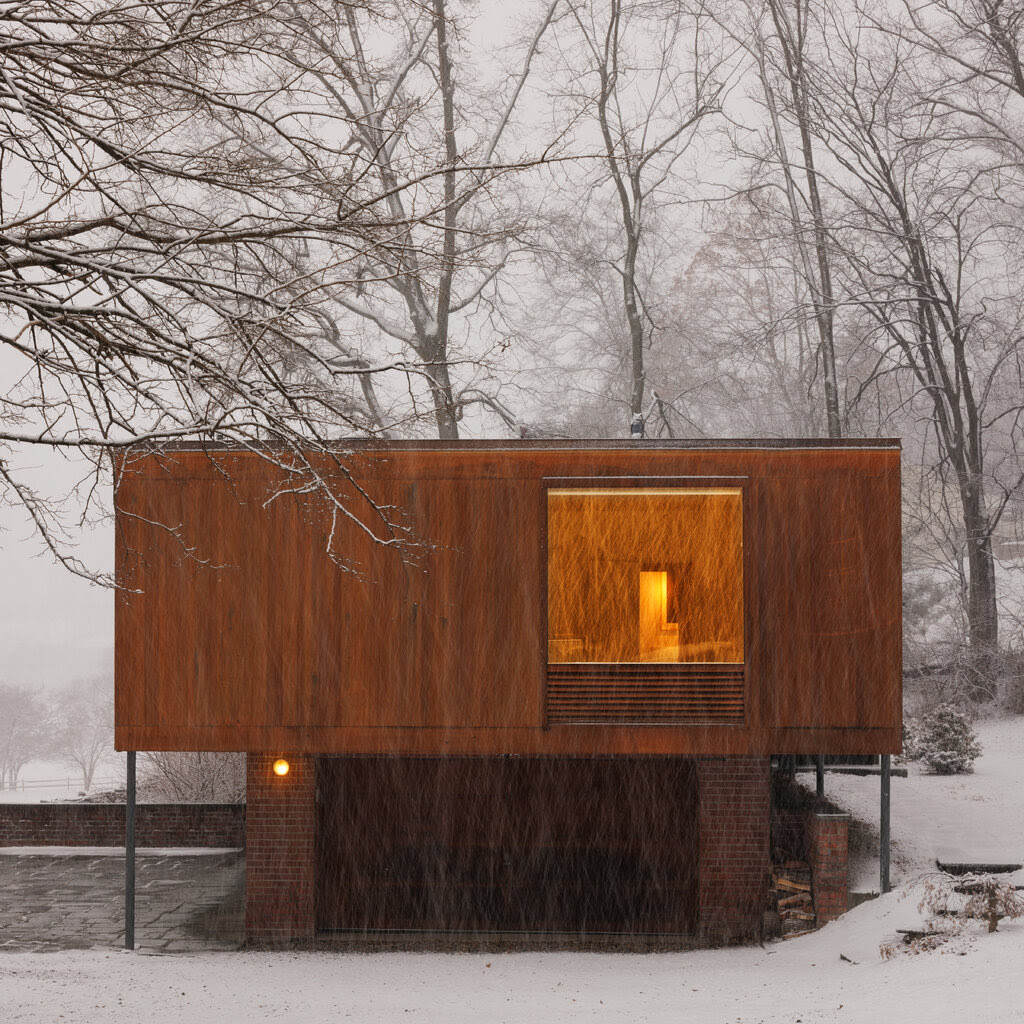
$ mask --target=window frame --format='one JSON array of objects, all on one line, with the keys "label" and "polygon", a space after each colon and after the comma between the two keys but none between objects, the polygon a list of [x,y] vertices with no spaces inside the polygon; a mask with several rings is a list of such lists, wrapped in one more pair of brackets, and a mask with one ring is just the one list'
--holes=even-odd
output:
[{"label": "window frame", "polygon": [[[544,729],[599,723],[552,723],[550,715],[548,641],[548,582],[549,491],[566,489],[587,490],[604,490],[611,489],[638,490],[651,488],[692,490],[722,488],[738,489],[740,493],[742,556],[742,616],[743,638],[742,687],[742,713],[739,719],[721,723],[711,720],[702,720],[685,724],[747,725],[749,718],[749,667],[752,648],[752,573],[750,523],[750,477],[737,475],[675,475],[611,476],[588,475],[584,476],[548,476],[541,478],[540,499],[541,548],[540,612],[541,648],[543,652],[542,719]],[[630,727],[643,726],[680,727],[680,722],[624,721],[614,723]],[[632,663],[567,663],[565,664],[628,665]],[[650,666],[669,665],[673,663],[637,663]],[[688,665],[697,665],[702,663],[678,663]],[[601,722],[606,727],[612,723]]]}]

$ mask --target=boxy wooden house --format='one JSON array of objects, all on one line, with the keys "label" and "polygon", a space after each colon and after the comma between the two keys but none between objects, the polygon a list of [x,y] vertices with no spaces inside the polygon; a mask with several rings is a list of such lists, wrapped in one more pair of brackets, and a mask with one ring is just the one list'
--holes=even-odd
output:
[{"label": "boxy wooden house", "polygon": [[[754,934],[760,922],[769,857],[769,757],[774,754],[879,754],[899,751],[901,634],[899,445],[893,441],[605,442],[352,443],[344,449],[353,509],[363,493],[407,534],[340,516],[334,522],[281,487],[281,470],[253,452],[175,449],[126,459],[117,492],[117,561],[124,592],[116,611],[116,745],[126,749],[247,751],[247,934],[251,940],[286,940],[335,931],[440,930],[684,935],[715,942]],[[359,571],[346,571],[330,553],[345,555]],[[278,758],[291,766],[283,777],[272,770]]]}]

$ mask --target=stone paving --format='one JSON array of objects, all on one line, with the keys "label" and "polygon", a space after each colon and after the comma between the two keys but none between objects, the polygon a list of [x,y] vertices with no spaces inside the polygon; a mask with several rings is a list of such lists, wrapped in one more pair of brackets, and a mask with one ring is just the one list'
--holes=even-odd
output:
[{"label": "stone paving", "polygon": [[[41,951],[95,947],[124,948],[124,855],[57,855],[33,854],[0,855],[0,951]],[[238,949],[244,938],[244,852],[234,851],[195,855],[139,854],[136,861],[136,948],[155,952],[177,952]]]}]

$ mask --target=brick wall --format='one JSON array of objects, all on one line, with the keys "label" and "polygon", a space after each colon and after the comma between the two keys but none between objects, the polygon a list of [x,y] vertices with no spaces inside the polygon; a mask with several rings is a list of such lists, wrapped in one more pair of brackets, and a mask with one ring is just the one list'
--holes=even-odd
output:
[{"label": "brick wall", "polygon": [[848,839],[849,815],[826,799],[820,799],[803,786],[789,781],[783,773],[774,777],[772,836],[773,854],[777,860],[797,859],[806,861],[811,868],[814,903],[818,926],[846,913],[848,898]]},{"label": "brick wall", "polygon": [[701,938],[710,943],[728,942],[754,938],[760,932],[769,868],[769,762],[767,757],[745,756],[697,759],[699,837],[699,916]]},{"label": "brick wall", "polygon": [[[247,758],[246,881],[246,941],[257,944],[275,944],[313,937],[314,932],[315,838],[315,758],[307,755],[250,753]],[[283,757],[291,764],[288,774],[282,777],[274,774],[272,766],[277,757]]]},{"label": "brick wall", "polygon": [[[315,757],[287,754],[249,754],[247,763],[246,932],[250,944],[277,944],[313,937],[315,929]],[[699,838],[699,917],[701,938],[710,944],[756,938],[761,927],[769,865],[769,760],[762,756],[697,759]],[[273,775],[272,764],[278,755],[290,761],[290,771],[284,778]]]},{"label": "brick wall", "polygon": [[822,925],[846,912],[848,893],[848,835],[849,815],[844,813],[819,813],[809,814],[807,821],[807,844],[812,873],[814,905],[818,926]]},{"label": "brick wall", "polygon": [[[54,803],[50,804],[0,804],[0,847],[23,846],[123,846],[125,841],[125,804],[70,804]],[[246,807],[242,804],[138,804],[136,810],[136,845],[140,847],[205,847],[236,848],[244,845]]]}]

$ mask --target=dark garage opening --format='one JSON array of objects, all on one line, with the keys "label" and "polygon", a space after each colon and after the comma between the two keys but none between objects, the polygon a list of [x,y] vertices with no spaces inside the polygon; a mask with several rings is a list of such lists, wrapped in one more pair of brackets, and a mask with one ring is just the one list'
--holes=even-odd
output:
[{"label": "dark garage opening", "polygon": [[317,927],[321,932],[394,930],[548,932],[588,934],[693,934],[696,925],[697,861],[696,775],[692,761],[679,758],[493,758],[325,757],[318,760],[318,842]]}]

